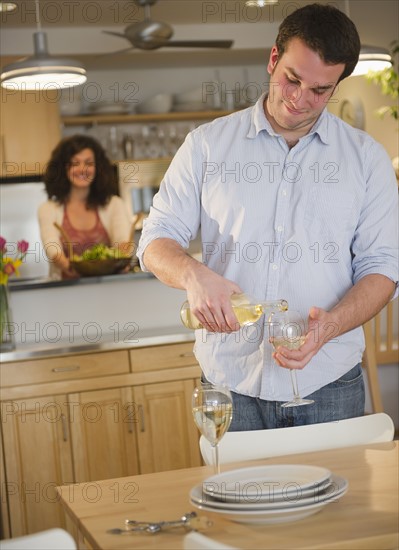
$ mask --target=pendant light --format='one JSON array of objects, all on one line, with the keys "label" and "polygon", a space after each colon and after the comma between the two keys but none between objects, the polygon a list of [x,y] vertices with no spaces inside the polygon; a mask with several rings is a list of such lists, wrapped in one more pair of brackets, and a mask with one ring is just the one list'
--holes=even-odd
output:
[{"label": "pendant light", "polygon": [[[380,47],[362,45],[360,51],[359,60],[350,76],[364,76],[370,71],[381,71],[392,66],[393,62],[392,58],[388,50]],[[350,19],[350,13],[349,0],[345,0],[345,13]]]},{"label": "pendant light", "polygon": [[34,90],[67,88],[83,84],[86,80],[86,69],[78,62],[71,59],[53,57],[48,53],[46,33],[41,30],[39,7],[39,0],[35,0],[36,4],[36,12],[37,32],[33,33],[34,47],[34,55],[8,65],[2,69],[1,78],[1,87],[17,90]]},{"label": "pendant light", "polygon": [[388,50],[384,48],[373,46],[364,46],[361,47],[359,56],[359,60],[351,76],[367,75],[369,71],[377,72],[393,66],[392,58]]}]

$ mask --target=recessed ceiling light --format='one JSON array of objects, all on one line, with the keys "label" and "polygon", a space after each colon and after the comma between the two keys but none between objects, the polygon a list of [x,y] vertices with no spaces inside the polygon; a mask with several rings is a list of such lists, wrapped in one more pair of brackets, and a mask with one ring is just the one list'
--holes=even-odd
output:
[{"label": "recessed ceiling light", "polygon": [[11,12],[17,9],[17,4],[16,4],[13,2],[0,2],[0,12]]},{"label": "recessed ceiling light", "polygon": [[278,0],[246,0],[245,5],[248,7],[264,7],[268,5],[277,4],[278,2]]}]

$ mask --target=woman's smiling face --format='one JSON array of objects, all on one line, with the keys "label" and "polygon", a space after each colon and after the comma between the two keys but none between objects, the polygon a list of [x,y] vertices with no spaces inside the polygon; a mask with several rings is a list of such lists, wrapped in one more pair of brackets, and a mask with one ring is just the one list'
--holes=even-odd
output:
[{"label": "woman's smiling face", "polygon": [[91,149],[87,148],[81,151],[72,157],[67,168],[67,174],[72,186],[79,188],[85,188],[90,186],[94,179],[96,172],[95,157],[94,153]]}]

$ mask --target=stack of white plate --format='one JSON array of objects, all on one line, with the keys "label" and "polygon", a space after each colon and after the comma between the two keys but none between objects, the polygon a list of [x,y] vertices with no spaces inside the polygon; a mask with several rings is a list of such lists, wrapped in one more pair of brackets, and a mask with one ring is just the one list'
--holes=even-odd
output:
[{"label": "stack of white plate", "polygon": [[301,465],[267,465],[269,466],[253,467],[229,471],[208,478],[201,484],[193,488],[190,493],[190,501],[196,507],[202,510],[220,514],[233,521],[244,523],[264,524],[279,523],[300,520],[319,511],[328,504],[336,502],[348,490],[348,482],[343,478],[333,474],[327,469],[320,467]]}]

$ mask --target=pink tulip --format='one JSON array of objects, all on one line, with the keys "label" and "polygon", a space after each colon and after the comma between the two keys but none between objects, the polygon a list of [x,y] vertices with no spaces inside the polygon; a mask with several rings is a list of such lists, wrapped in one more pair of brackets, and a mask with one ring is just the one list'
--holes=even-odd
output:
[{"label": "pink tulip", "polygon": [[18,251],[22,253],[20,254],[25,254],[27,251],[29,247],[29,243],[27,241],[23,240],[19,241],[18,240],[17,247]]},{"label": "pink tulip", "polygon": [[3,238],[5,237],[0,236],[0,250],[1,252],[5,252],[6,250],[6,239]]}]

